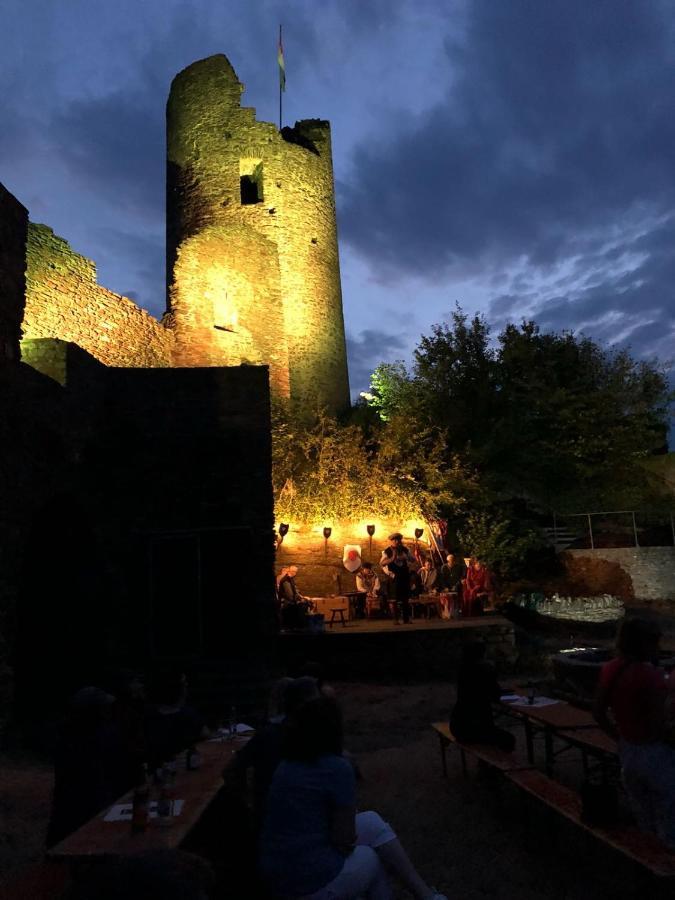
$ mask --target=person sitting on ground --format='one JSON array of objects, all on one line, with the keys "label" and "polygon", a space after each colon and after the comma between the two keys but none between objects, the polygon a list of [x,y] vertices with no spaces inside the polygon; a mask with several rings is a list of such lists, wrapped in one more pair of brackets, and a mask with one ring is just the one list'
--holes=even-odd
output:
[{"label": "person sitting on ground", "polygon": [[276,896],[301,897],[305,900],[355,900],[359,898],[386,900],[392,896],[385,868],[396,874],[417,900],[448,900],[427,885],[415,869],[390,826],[375,812],[356,813],[356,783],[352,767],[342,754],[342,719],[336,700],[323,697],[304,703],[289,720],[283,759],[276,771],[270,789],[261,843],[260,869]]},{"label": "person sitting on ground", "polygon": [[210,733],[201,715],[192,707],[187,704],[187,679],[184,673],[170,670],[156,673],[151,680],[149,695],[150,704],[145,723],[146,740],[148,749],[148,760],[151,771],[174,758],[179,752],[208,737]]},{"label": "person sitting on ground", "polygon": [[600,726],[618,741],[623,783],[632,809],[640,829],[657,834],[669,847],[675,847],[675,748],[666,742],[666,728],[665,705],[667,690],[665,675],[657,666],[660,632],[655,624],[639,617],[622,620],[617,639],[618,657],[602,667],[594,709],[594,714]]},{"label": "person sitting on ground", "polygon": [[481,560],[472,556],[466,575],[463,593],[463,605],[467,615],[479,615],[486,610],[493,607],[495,594],[493,577],[490,571]]},{"label": "person sitting on ground", "polygon": [[483,641],[471,641],[462,646],[462,657],[457,680],[457,698],[449,720],[451,731],[458,740],[464,743],[478,743],[494,745],[507,752],[513,752],[515,745],[515,738],[511,732],[499,728],[494,724],[492,704],[498,700],[504,691],[500,688],[493,665],[485,660],[486,646]]},{"label": "person sitting on ground", "polygon": [[231,776],[242,783],[248,770],[253,772],[253,809],[256,829],[260,826],[271,781],[282,756],[282,746],[288,718],[303,704],[320,696],[317,680],[307,675],[296,679],[288,678],[280,679],[283,686],[283,715],[275,716],[238,751],[223,773],[224,780],[229,781]]}]

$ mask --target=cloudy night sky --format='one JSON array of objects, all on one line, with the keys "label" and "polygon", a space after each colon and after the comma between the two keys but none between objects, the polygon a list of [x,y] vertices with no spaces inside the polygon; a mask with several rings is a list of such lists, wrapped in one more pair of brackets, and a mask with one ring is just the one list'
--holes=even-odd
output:
[{"label": "cloudy night sky", "polygon": [[332,122],[344,303],[353,393],[367,387],[369,371],[381,360],[408,359],[419,338],[459,303],[467,312],[482,311],[496,331],[508,320],[535,319],[544,329],[579,329],[607,344],[629,345],[636,355],[672,357],[675,319],[675,7],[671,0],[294,0],[285,3],[250,0],[4,0],[0,9],[2,108],[0,120],[0,181],[28,207],[33,221],[46,223],[97,264],[100,282],[159,315],[164,311],[164,108],[172,76],[194,60],[225,52],[246,87],[242,103],[256,108],[259,120],[278,120],[277,30],[283,21],[287,77],[284,122],[319,116]]}]

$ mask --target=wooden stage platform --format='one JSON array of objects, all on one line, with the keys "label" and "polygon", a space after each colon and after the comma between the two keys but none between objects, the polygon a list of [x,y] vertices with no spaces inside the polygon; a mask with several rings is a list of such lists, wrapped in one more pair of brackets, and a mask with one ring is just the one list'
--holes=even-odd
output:
[{"label": "wooden stage platform", "polygon": [[468,641],[481,640],[486,641],[488,658],[493,660],[502,674],[512,670],[516,656],[514,627],[510,621],[497,614],[452,620],[417,619],[406,625],[395,625],[390,619],[351,620],[343,627],[338,621],[320,633],[281,633],[279,640],[279,655],[286,671],[298,670],[307,661],[316,661],[322,665],[328,678],[370,680],[454,678],[461,655],[462,644]]}]

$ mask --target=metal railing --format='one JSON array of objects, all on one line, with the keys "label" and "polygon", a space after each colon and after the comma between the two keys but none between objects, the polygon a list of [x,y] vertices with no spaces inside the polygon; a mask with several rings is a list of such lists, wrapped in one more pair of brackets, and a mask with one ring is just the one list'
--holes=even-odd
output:
[{"label": "metal railing", "polygon": [[[675,514],[632,510],[614,510],[568,514],[553,513],[553,539],[556,544],[563,543],[576,544],[587,539],[589,549],[617,547],[675,546]],[[568,519],[585,523],[585,528],[579,529],[567,524]]]}]

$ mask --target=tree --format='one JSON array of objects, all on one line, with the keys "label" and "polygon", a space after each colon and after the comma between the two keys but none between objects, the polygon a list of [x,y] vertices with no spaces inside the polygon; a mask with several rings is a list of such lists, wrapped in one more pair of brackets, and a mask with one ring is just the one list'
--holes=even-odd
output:
[{"label": "tree", "polygon": [[568,510],[632,507],[655,502],[655,495],[641,461],[664,446],[672,397],[665,372],[656,362],[635,361],[626,350],[608,351],[586,337],[570,333],[542,333],[534,322],[507,325],[492,348],[486,320],[476,315],[470,321],[458,307],[447,325],[433,326],[431,335],[422,339],[416,351],[414,367],[409,374],[402,365],[379,368],[373,386],[373,405],[391,417],[391,410],[405,409],[413,429],[438,428],[449,454],[459,454],[465,465],[476,469],[490,502],[524,500],[534,508]]}]

